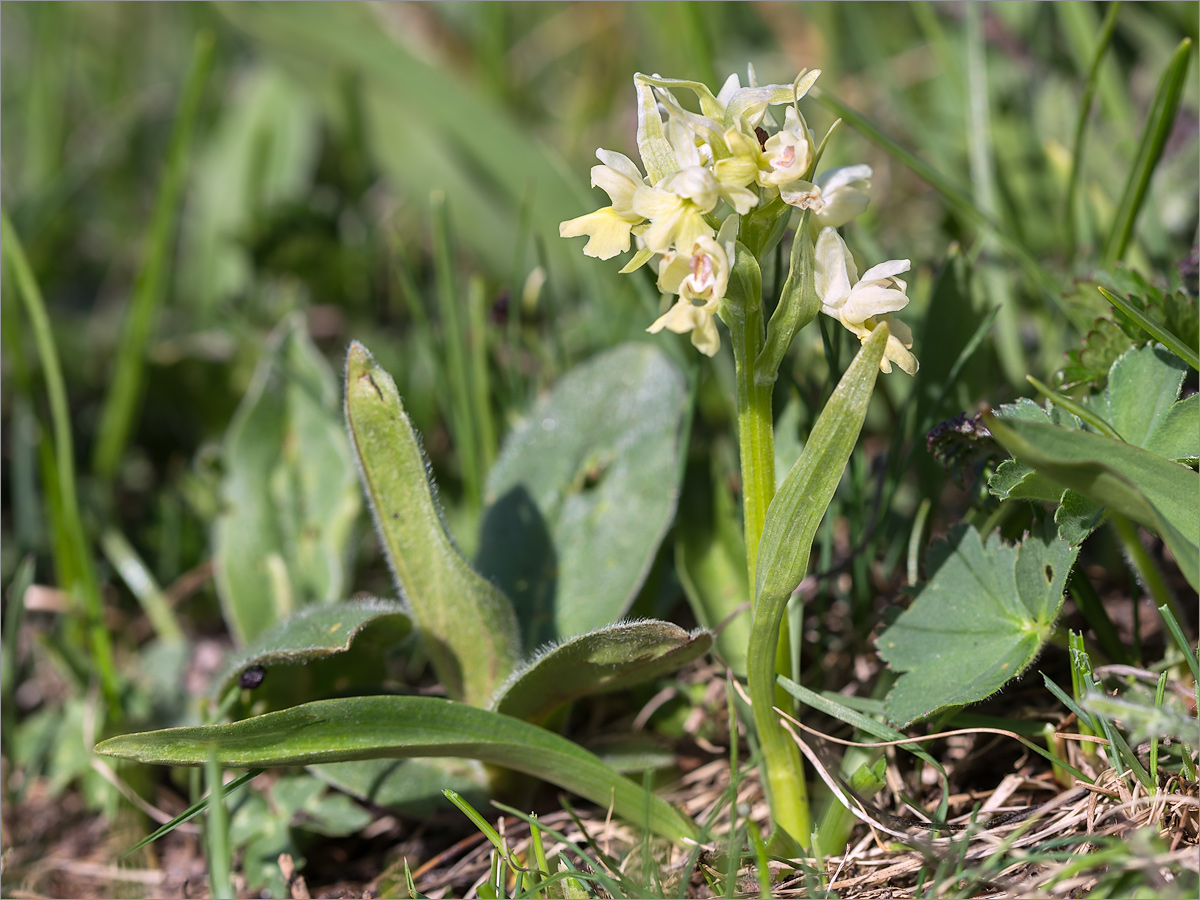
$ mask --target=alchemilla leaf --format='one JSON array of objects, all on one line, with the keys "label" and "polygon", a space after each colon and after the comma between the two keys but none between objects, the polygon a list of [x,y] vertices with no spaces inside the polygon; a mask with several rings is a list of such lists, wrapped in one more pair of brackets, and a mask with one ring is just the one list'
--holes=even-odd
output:
[{"label": "alchemilla leaf", "polygon": [[900,677],[885,700],[885,713],[892,726],[901,727],[950,707],[964,705],[985,699],[1024,671],[1036,657],[1053,630],[1062,603],[1065,581],[1079,549],[1058,538],[1052,523],[1029,535],[1017,546],[1006,544],[994,533],[984,542],[974,527],[958,527],[947,541],[933,545],[928,556],[932,578],[920,588],[911,607],[877,639],[878,653]]}]

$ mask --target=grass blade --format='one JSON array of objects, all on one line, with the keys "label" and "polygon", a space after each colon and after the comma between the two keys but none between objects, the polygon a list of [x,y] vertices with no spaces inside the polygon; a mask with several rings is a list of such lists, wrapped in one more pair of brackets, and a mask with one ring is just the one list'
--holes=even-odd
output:
[{"label": "grass blade", "polygon": [[184,640],[184,633],[169,601],[154,577],[134,548],[122,533],[117,528],[109,528],[100,536],[100,545],[110,563],[135,596],[159,638],[167,642],[178,642]]},{"label": "grass blade", "polygon": [[145,352],[156,314],[165,297],[169,258],[173,247],[176,222],[186,177],[188,153],[213,55],[214,38],[210,32],[203,32],[196,39],[177,117],[170,138],[165,168],[153,209],[144,261],[136,278],[118,350],[115,368],[101,417],[93,458],[93,470],[109,481],[116,476],[140,406],[144,375]]},{"label": "grass blade", "polygon": [[1098,287],[1101,294],[1115,307],[1131,319],[1140,327],[1194,369],[1200,370],[1200,356],[1181,339],[1157,321],[1153,320],[1127,300],[1103,287]]},{"label": "grass blade", "polygon": [[1103,265],[1108,268],[1124,257],[1153,172],[1159,161],[1173,126],[1179,106],[1190,60],[1191,38],[1184,38],[1177,47],[1160,78],[1153,104],[1144,129],[1136,160],[1130,173],[1103,255]]},{"label": "grass blade", "polygon": [[76,488],[73,441],[65,386],[49,319],[41,293],[29,265],[20,240],[6,213],[0,209],[0,234],[3,256],[16,280],[17,290],[31,324],[45,379],[52,419],[55,483],[58,498],[57,513],[71,561],[72,583],[61,585],[82,600],[95,667],[110,708],[115,708],[119,692],[110,636],[104,623],[102,598],[84,528]]},{"label": "grass blade", "polygon": [[[127,857],[143,847],[157,840],[181,825],[191,820],[208,808],[209,798],[208,795],[202,798],[126,851],[123,856]],[[264,772],[264,768],[256,768],[246,771],[223,786],[223,795],[227,797],[235,791]]]},{"label": "grass blade", "polygon": [[1103,22],[1088,73],[1075,127],[1074,134],[1071,165],[1064,207],[1064,218],[1067,229],[1068,245],[1073,254],[1077,239],[1074,213],[1084,147],[1084,135],[1099,77],[1100,67],[1110,45],[1120,5],[1119,0],[1110,4]]},{"label": "grass blade", "polygon": [[217,751],[217,762],[226,767],[290,766],[358,759],[442,756],[469,758],[530,774],[573,792],[637,824],[649,811],[648,827],[672,841],[695,839],[697,831],[694,824],[669,804],[619,774],[593,754],[557,734],[504,715],[439,698],[423,696],[374,696],[318,701],[228,724],[174,728],[111,738],[95,747],[100,754],[166,765],[204,765],[210,748]]}]

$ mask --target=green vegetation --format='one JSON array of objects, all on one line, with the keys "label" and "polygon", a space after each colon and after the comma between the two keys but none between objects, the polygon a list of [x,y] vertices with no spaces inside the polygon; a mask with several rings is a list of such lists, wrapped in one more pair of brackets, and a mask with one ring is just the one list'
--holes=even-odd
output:
[{"label": "green vegetation", "polygon": [[[4,895],[194,895],[201,870],[211,896],[300,896],[343,880],[390,897],[855,896],[1194,896],[1200,445],[1197,393],[1200,152],[1196,4],[814,4],[152,4],[5,4],[2,13],[2,479]],[[196,859],[189,885],[161,865],[167,854]],[[88,864],[47,870],[62,845]]]}]

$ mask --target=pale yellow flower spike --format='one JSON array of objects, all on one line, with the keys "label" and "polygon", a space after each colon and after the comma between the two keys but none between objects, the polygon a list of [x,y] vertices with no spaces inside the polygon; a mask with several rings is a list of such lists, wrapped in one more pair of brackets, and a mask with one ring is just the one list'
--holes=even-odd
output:
[{"label": "pale yellow flower spike", "polygon": [[917,371],[918,362],[909,349],[912,345],[911,330],[903,323],[892,318],[891,314],[904,308],[908,302],[905,282],[896,276],[910,269],[909,260],[891,260],[869,268],[859,279],[854,261],[846,244],[832,227],[827,227],[820,233],[815,250],[815,287],[822,304],[822,312],[837,320],[864,342],[880,322],[888,322],[889,336],[879,368],[889,373],[893,362],[910,375]]}]

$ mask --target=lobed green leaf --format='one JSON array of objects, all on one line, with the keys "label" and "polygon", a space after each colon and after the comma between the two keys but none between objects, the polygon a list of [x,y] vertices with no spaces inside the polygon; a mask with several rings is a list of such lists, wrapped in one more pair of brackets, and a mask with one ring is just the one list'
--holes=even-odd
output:
[{"label": "lobed green leaf", "polygon": [[1078,550],[1059,538],[1049,522],[1043,533],[1030,535],[1018,546],[1006,545],[995,532],[984,542],[972,526],[955,528],[948,542],[937,542],[929,552],[930,581],[919,589],[915,602],[877,640],[878,653],[894,671],[902,673],[885,700],[885,714],[891,724],[899,728],[946,708],[976,702],[990,696],[1028,667],[1049,637],[1061,607],[1065,582]]},{"label": "lobed green leaf", "polygon": [[986,414],[984,420],[994,436],[1017,460],[1061,484],[1153,530],[1164,539],[1193,588],[1200,579],[1197,569],[1200,555],[1200,511],[1195,500],[1200,492],[1200,478],[1195,471],[1135,446],[1097,434],[1069,430],[1052,425],[1005,419]]}]

